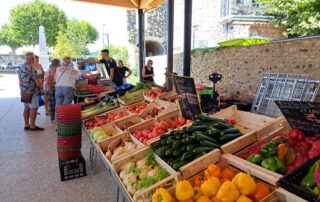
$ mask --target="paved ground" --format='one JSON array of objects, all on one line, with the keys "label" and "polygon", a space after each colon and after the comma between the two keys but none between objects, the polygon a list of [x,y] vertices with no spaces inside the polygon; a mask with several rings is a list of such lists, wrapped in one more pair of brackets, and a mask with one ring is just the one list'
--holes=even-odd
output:
[{"label": "paved ground", "polygon": [[87,162],[87,170],[88,176],[68,181],[61,182],[56,151],[56,137],[53,124],[51,125],[50,118],[45,116],[43,107],[40,108],[40,113],[37,124],[45,128],[45,132],[25,132],[23,129],[23,119],[22,115],[23,107],[19,100],[19,95],[17,75],[7,75],[0,78],[0,181],[0,202],[13,202],[17,201],[38,202],[47,201],[52,202],[57,201],[61,202],[68,201],[108,201],[112,202],[116,201],[116,189],[112,180],[99,159],[96,170],[90,169],[88,164],[89,144],[87,137],[83,136],[83,141],[82,152]]}]

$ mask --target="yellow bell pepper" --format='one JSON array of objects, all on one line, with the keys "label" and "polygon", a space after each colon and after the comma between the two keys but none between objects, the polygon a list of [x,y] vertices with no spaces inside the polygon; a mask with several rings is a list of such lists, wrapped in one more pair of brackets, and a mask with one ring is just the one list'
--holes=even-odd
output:
[{"label": "yellow bell pepper", "polygon": [[237,188],[241,194],[246,195],[248,195],[252,193],[256,190],[256,184],[253,178],[249,175],[242,172],[241,172],[237,174],[236,175],[232,180],[232,181]]},{"label": "yellow bell pepper", "polygon": [[211,198],[212,202],[221,202],[217,197],[216,195]]},{"label": "yellow bell pepper", "polygon": [[236,202],[252,202],[252,200],[246,196],[245,195],[241,195],[237,200]]},{"label": "yellow bell pepper", "polygon": [[201,190],[202,194],[209,197],[215,195],[218,191],[221,185],[221,183],[219,179],[217,177],[211,176],[211,178],[205,181],[204,182],[201,186]]},{"label": "yellow bell pepper", "polygon": [[217,193],[217,198],[222,202],[235,202],[238,198],[240,194],[235,185],[230,181],[225,181],[221,186],[218,192]]},{"label": "yellow bell pepper", "polygon": [[202,196],[200,197],[195,201],[198,202],[211,202],[211,200],[206,196]]},{"label": "yellow bell pepper", "polygon": [[173,201],[172,197],[167,190],[163,188],[158,188],[160,189],[157,189],[155,193],[152,196],[152,202],[171,202]]},{"label": "yellow bell pepper", "polygon": [[191,199],[187,199],[189,200],[178,201],[181,202],[193,202],[193,200]]},{"label": "yellow bell pepper", "polygon": [[194,196],[194,191],[192,185],[186,180],[182,180],[184,181],[178,181],[176,185],[175,195],[177,200],[182,201],[190,199]]}]

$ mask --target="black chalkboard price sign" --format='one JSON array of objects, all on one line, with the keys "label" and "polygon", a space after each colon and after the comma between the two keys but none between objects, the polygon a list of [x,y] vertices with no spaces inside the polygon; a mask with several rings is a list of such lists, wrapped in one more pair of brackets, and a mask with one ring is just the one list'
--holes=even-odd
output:
[{"label": "black chalkboard price sign", "polygon": [[298,128],[302,130],[308,135],[314,135],[320,137],[320,103],[312,102],[308,102],[288,101],[275,101],[282,113],[285,117],[292,128]]},{"label": "black chalkboard price sign", "polygon": [[177,93],[179,96],[179,103],[182,113],[184,117],[190,119],[194,119],[195,115],[200,114],[201,112],[196,90],[194,80],[192,77],[174,76],[174,84],[176,88]]}]

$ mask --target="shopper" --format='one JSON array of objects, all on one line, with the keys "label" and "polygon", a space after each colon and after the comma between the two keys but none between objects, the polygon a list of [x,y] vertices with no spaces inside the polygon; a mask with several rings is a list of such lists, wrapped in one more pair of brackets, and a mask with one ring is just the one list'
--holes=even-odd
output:
[{"label": "shopper", "polygon": [[142,76],[145,82],[150,82],[154,83],[154,78],[152,78],[156,75],[154,75],[153,62],[150,58],[147,62],[147,65],[143,68],[142,72]]},{"label": "shopper", "polygon": [[21,100],[24,104],[24,110],[23,114],[24,120],[24,130],[39,131],[43,130],[45,129],[37,126],[36,127],[35,121],[36,123],[37,112],[39,105],[37,94],[37,88],[41,85],[40,81],[36,78],[37,71],[36,70],[33,66],[34,66],[35,57],[33,53],[29,52],[27,53],[26,54],[26,63],[24,63],[24,65],[20,67],[18,73],[20,90],[21,92]]},{"label": "shopper", "polygon": [[42,66],[39,62],[39,58],[36,54],[35,57],[35,62],[33,67],[35,68],[36,72],[37,72],[36,77],[42,85],[38,88],[38,95],[39,93],[42,97],[43,95],[45,111],[45,115],[48,116],[49,114],[48,103],[47,96],[46,96],[43,88],[44,76],[45,71],[44,70]]},{"label": "shopper", "polygon": [[55,119],[55,107],[56,103],[55,98],[55,79],[56,71],[59,66],[61,66],[60,60],[58,59],[53,59],[49,68],[45,73],[44,78],[44,82],[43,86],[44,88],[45,94],[47,98],[51,121],[54,121]]},{"label": "shopper", "polygon": [[[121,75],[123,79],[123,83],[127,83],[127,80],[126,80],[132,73],[132,72],[128,67],[124,66],[123,62],[122,60],[118,60],[118,68]],[[126,73],[126,72],[128,72],[127,76]]]},{"label": "shopper", "polygon": [[61,66],[57,68],[56,73],[55,79],[56,83],[55,92],[56,106],[65,105],[71,104],[73,100],[74,96],[74,94],[75,82],[78,77],[81,77],[87,79],[88,77],[87,75],[83,74],[78,70],[70,68],[69,66],[71,59],[69,56],[63,58],[63,60],[64,64]]},{"label": "shopper", "polygon": [[104,48],[101,52],[102,59],[100,60],[85,60],[80,63],[81,65],[88,64],[93,64],[102,63],[104,64],[109,76],[109,79],[117,86],[122,86],[123,84],[123,77],[122,77],[118,68],[115,60],[109,56],[109,50],[105,49]]}]

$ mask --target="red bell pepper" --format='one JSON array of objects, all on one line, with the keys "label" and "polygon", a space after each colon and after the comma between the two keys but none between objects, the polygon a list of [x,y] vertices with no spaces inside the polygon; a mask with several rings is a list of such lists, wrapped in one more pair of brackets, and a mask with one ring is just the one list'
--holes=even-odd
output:
[{"label": "red bell pepper", "polygon": [[311,158],[317,157],[320,156],[320,140],[315,140],[317,141],[314,141],[311,148],[308,152],[308,157]]}]

